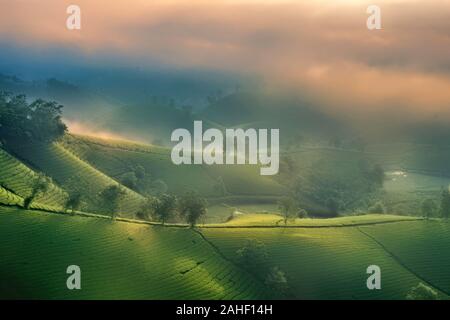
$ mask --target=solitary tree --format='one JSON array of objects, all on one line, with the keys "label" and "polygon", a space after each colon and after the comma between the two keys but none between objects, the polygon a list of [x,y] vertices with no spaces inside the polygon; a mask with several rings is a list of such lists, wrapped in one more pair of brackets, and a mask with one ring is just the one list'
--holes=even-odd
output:
[{"label": "solitary tree", "polygon": [[139,165],[137,165],[134,170],[135,176],[136,176],[138,180],[140,180],[145,178],[147,174],[145,168],[143,166]]},{"label": "solitary tree", "polygon": [[141,206],[139,210],[137,211],[136,216],[138,219],[145,220],[150,220],[150,218],[153,213],[153,204],[155,200],[154,198],[147,198]]},{"label": "solitary tree", "polygon": [[121,178],[121,183],[125,186],[131,189],[136,190],[138,179],[135,173],[136,172],[131,171],[124,174]]},{"label": "solitary tree", "polygon": [[373,183],[381,187],[382,187],[385,179],[385,174],[384,170],[382,166],[377,164],[377,165],[374,166],[370,173],[370,177]]},{"label": "solitary tree", "polygon": [[152,202],[153,214],[155,218],[163,224],[169,219],[175,215],[177,207],[177,198],[173,195],[167,194],[163,194]]},{"label": "solitary tree", "polygon": [[200,197],[194,192],[189,192],[180,198],[179,203],[179,212],[181,216],[185,218],[186,222],[192,227],[195,225],[200,217],[206,214],[207,210],[206,208],[207,204],[206,200]]},{"label": "solitary tree", "polygon": [[307,210],[300,208],[297,212],[297,217],[301,219],[303,219],[308,218],[308,214]]},{"label": "solitary tree", "polygon": [[258,240],[254,239],[248,239],[243,247],[237,250],[236,253],[238,257],[238,261],[243,267],[252,271],[261,271],[265,266],[266,261],[268,257],[268,254],[264,243]]},{"label": "solitary tree", "polygon": [[448,189],[449,188],[442,189],[441,198],[440,213],[441,217],[445,218],[449,218],[450,216],[450,193]]},{"label": "solitary tree", "polygon": [[437,206],[435,201],[432,199],[426,199],[422,202],[421,206],[421,210],[423,217],[427,218],[427,219],[433,216],[437,210]]},{"label": "solitary tree", "polygon": [[115,219],[116,216],[119,208],[119,204],[121,199],[125,194],[125,192],[123,188],[119,185],[110,185],[100,192],[100,197],[103,201],[103,203],[105,210],[111,214],[111,219]]},{"label": "solitary tree", "polygon": [[82,196],[81,193],[77,192],[73,193],[71,193],[66,201],[65,206],[65,210],[67,211],[70,209],[72,213],[80,208],[82,200]]},{"label": "solitary tree", "polygon": [[336,198],[332,197],[331,197],[327,199],[325,203],[326,206],[332,215],[337,216],[339,211],[339,202]]},{"label": "solitary tree", "polygon": [[368,208],[368,212],[371,213],[375,213],[382,214],[386,213],[386,208],[383,202],[381,201],[377,201],[374,205]]},{"label": "solitary tree", "polygon": [[278,294],[283,296],[286,295],[289,288],[287,278],[285,274],[279,267],[275,266],[275,267],[271,268],[265,279],[265,283],[269,288],[273,290]]},{"label": "solitary tree", "polygon": [[37,196],[46,192],[49,188],[52,182],[51,178],[48,177],[42,174],[39,174],[38,178],[34,181],[31,194],[27,197],[24,200],[24,207],[28,209],[31,205],[34,200]]},{"label": "solitary tree", "polygon": [[406,298],[409,300],[438,300],[439,297],[437,292],[433,288],[426,285],[421,282],[417,285],[417,286],[413,287],[407,295]]},{"label": "solitary tree", "polygon": [[283,197],[278,200],[278,207],[283,217],[284,223],[286,225],[289,218],[294,216],[298,209],[296,203],[294,199],[290,197]]}]

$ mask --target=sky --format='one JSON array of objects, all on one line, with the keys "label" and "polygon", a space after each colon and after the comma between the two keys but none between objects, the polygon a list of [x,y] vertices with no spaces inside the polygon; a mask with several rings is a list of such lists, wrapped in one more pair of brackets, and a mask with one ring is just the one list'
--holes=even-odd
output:
[{"label": "sky", "polygon": [[[450,0],[305,0],[124,0],[72,0],[0,0],[0,45],[10,51],[13,60],[16,52],[21,52],[22,58],[36,64],[50,65],[53,61],[91,65],[127,65],[148,68],[163,65],[179,69],[187,68],[242,73],[259,76],[268,90],[294,92],[335,113],[363,113],[367,115],[382,112],[404,113],[409,116],[428,117],[439,115],[450,118]],[[81,30],[70,31],[66,28],[67,8],[71,3],[81,7]],[[367,30],[367,7],[374,4],[381,8],[382,30]]]}]

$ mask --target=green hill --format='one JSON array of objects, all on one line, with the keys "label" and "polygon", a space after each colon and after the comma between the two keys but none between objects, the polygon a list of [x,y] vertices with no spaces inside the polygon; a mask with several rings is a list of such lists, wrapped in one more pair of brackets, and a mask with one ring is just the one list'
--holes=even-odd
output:
[{"label": "green hill", "polygon": [[75,154],[101,171],[116,179],[120,180],[123,175],[130,172],[137,166],[142,166],[149,175],[153,181],[162,180],[167,184],[169,192],[180,194],[193,189],[206,197],[212,198],[237,195],[238,196],[277,196],[286,192],[285,188],[270,177],[260,175],[258,166],[251,165],[240,166],[200,165],[185,165],[177,166],[172,163],[170,157],[170,149],[124,141],[106,140],[81,136],[67,135],[62,143]]},{"label": "green hill", "polygon": [[[12,147],[13,152],[23,161],[32,167],[49,176],[60,186],[66,191],[70,193],[73,189],[82,193],[84,202],[83,211],[94,212],[108,214],[102,210],[102,205],[98,195],[102,190],[111,185],[116,185],[119,183],[82,160],[58,143],[35,143],[18,145]],[[144,197],[135,192],[124,187],[125,195],[120,202],[119,211],[122,215],[132,217],[140,208],[144,200]],[[10,170],[1,170],[8,176]]]},{"label": "green hill", "polygon": [[[23,199],[30,195],[32,191],[33,185],[38,178],[38,174],[30,168],[4,150],[0,148],[0,165],[2,169],[0,171],[0,184],[2,188],[2,193],[7,195],[4,201],[2,199],[0,203],[9,204],[23,204]],[[67,198],[67,193],[52,182],[47,192],[38,195],[32,205],[35,208],[48,209],[52,208],[53,210],[62,209]]]},{"label": "green hill", "polygon": [[[0,264],[0,298],[59,299],[254,299],[267,298],[267,292],[263,286],[250,275],[225,259],[197,233],[190,229],[180,228],[167,228],[142,224],[120,222],[103,219],[61,215],[4,207],[0,206],[0,250],[2,257]],[[74,264],[80,266],[82,273],[82,289],[70,291],[66,287],[66,267]]]},{"label": "green hill", "polygon": [[[434,288],[442,299],[449,299],[448,271],[450,267],[449,250],[450,224],[437,220],[405,221],[403,217],[394,217],[381,215],[337,218],[327,224],[321,219],[311,219],[303,226],[285,228],[272,226],[249,228],[248,221],[241,220],[242,225],[214,227],[206,225],[197,231],[183,227],[150,225],[146,223],[114,221],[93,217],[71,216],[0,206],[0,250],[4,257],[0,263],[0,298],[96,299],[256,299],[277,297],[264,285],[259,269],[250,273],[239,262],[236,252],[249,239],[258,239],[268,252],[267,267],[277,267],[285,273],[288,286],[288,296],[292,298],[316,299],[404,299],[411,289],[421,283]],[[82,271],[82,290],[68,290],[65,285],[67,265],[79,265]],[[381,267],[382,290],[368,290],[366,286],[366,267],[374,264]]]},{"label": "green hill", "polygon": [[[211,228],[206,226],[200,230],[210,242],[216,246],[230,259],[238,261],[237,250],[243,247],[248,240],[257,240],[264,245],[268,255],[266,263],[267,268],[277,267],[285,273],[290,297],[302,299],[405,299],[411,288],[423,283],[439,292],[441,298],[448,299],[450,291],[448,271],[450,267],[449,246],[450,223],[435,221],[403,221],[393,222],[399,217],[381,216],[359,216],[350,221],[350,217],[338,218],[333,221],[323,223],[321,219],[308,221],[301,227],[290,228],[274,227],[264,227],[252,228],[247,225],[231,224],[232,228],[224,226]],[[382,290],[368,290],[366,286],[367,275],[366,268],[370,265],[377,265],[381,268]],[[241,221],[245,224],[264,221],[257,217],[252,217],[251,221]],[[266,223],[270,225],[273,221],[268,217]]]}]

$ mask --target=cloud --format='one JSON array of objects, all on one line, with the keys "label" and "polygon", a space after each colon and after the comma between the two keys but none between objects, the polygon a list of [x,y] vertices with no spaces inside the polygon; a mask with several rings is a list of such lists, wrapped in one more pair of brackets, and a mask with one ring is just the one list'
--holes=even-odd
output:
[{"label": "cloud", "polygon": [[238,71],[259,75],[269,86],[290,88],[301,92],[324,105],[341,111],[384,110],[388,108],[401,108],[415,114],[446,113],[450,106],[450,6],[449,1],[427,0],[377,1],[382,13],[382,30],[370,31],[366,29],[367,7],[372,2],[363,0],[317,1],[223,0],[208,1],[200,0],[189,1],[163,0],[129,2],[124,0],[108,1],[77,0],[82,10],[82,31],[65,30],[66,8],[72,2],[55,0],[29,0],[15,2],[0,14],[0,34],[2,38],[37,50],[57,46],[80,52],[93,59],[111,52],[125,60],[137,61],[144,66],[151,60],[178,67],[194,67]]}]

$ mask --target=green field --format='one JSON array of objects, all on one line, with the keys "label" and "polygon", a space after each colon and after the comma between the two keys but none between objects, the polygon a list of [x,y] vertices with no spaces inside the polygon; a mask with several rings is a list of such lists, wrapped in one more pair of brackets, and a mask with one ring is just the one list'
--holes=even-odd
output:
[{"label": "green field", "polygon": [[[176,166],[171,163],[169,149],[131,142],[66,135],[60,142],[25,144],[0,150],[0,250],[3,258],[0,264],[0,298],[67,299],[299,299],[405,299],[412,288],[422,283],[435,290],[441,299],[449,299],[450,267],[450,223],[440,219],[425,220],[409,213],[412,206],[418,207],[424,197],[436,197],[438,188],[450,181],[445,177],[419,173],[388,174],[383,188],[377,195],[387,203],[390,214],[356,214],[349,210],[344,216],[322,219],[289,219],[285,225],[276,201],[295,188],[294,174],[301,177],[303,194],[297,194],[305,208],[321,211],[323,207],[314,199],[305,196],[314,190],[314,183],[334,183],[337,188],[349,186],[342,198],[350,204],[357,199],[370,200],[367,180],[357,167],[372,154],[328,148],[306,148],[287,154],[293,159],[294,175],[284,169],[277,178],[260,176],[257,166]],[[180,221],[163,226],[154,222],[134,220],[148,194],[122,186],[126,192],[120,202],[118,219],[112,220],[104,210],[98,196],[105,187],[122,183],[122,178],[137,168],[143,166],[150,184],[161,179],[167,185],[169,193],[180,195],[189,190],[195,190],[209,201],[208,213],[201,218],[196,229],[190,229]],[[258,240],[267,252],[267,258],[256,270],[249,270],[236,253],[250,240]],[[28,210],[23,209],[24,198],[30,194],[40,172],[54,179],[48,191],[39,195]],[[286,276],[287,292],[276,292],[266,284],[267,270],[278,267]],[[67,277],[65,270],[72,263],[82,268],[82,290],[69,291],[64,284]],[[64,204],[74,185],[83,192],[85,202],[80,210],[72,214],[65,213]],[[377,264],[382,269],[382,290],[368,290],[366,267]],[[398,204],[405,204],[405,210],[396,210]],[[393,157],[391,164],[399,160]]]},{"label": "green field", "polygon": [[[116,185],[119,183],[82,160],[58,143],[46,144],[47,143],[24,144],[20,146],[14,146],[13,150],[20,158],[25,160],[31,167],[51,177],[60,186],[68,190],[72,185],[76,185],[78,190],[82,191],[86,204],[84,210],[108,214],[107,212],[103,212],[97,196],[103,189],[111,185]],[[130,217],[134,217],[135,212],[139,210],[144,200],[143,196],[135,192],[124,187],[126,194],[120,202],[120,209],[119,214]],[[6,176],[11,174],[10,170],[4,172]]]},{"label": "green field", "polygon": [[[259,167],[253,165],[235,166],[201,165],[177,166],[172,163],[170,157],[170,149],[154,146],[139,144],[131,142],[110,140],[106,141],[101,139],[69,135],[62,142],[65,147],[84,160],[99,170],[112,177],[118,179],[124,174],[131,171],[133,167],[141,164],[153,179],[161,179],[167,184],[169,192],[180,194],[190,190],[194,190],[207,197],[220,197],[233,195],[246,196],[278,196],[284,193],[285,189],[278,183],[271,178],[259,175]],[[224,184],[224,188],[220,185],[222,180]]]},{"label": "green field", "polygon": [[[110,220],[53,214],[5,207],[0,207],[0,250],[2,257],[0,264],[0,298],[63,299],[247,299],[266,298],[268,294],[263,286],[248,273],[238,268],[224,258],[196,232],[183,228],[165,228],[143,224],[116,222]],[[82,289],[71,291],[66,288],[66,267],[73,264],[79,265],[82,271]]]},{"label": "green field", "polygon": [[[254,278],[239,262],[236,252],[249,239],[257,239],[263,243],[268,252],[267,267],[278,266],[285,274],[289,284],[288,297],[299,299],[404,299],[411,288],[422,282],[435,289],[443,300],[448,298],[450,261],[444,252],[450,252],[450,224],[442,221],[408,220],[403,217],[377,215],[326,219],[306,219],[303,226],[294,222],[287,228],[272,226],[274,215],[249,214],[247,220],[242,216],[231,221],[240,224],[205,225],[197,231],[181,226],[158,226],[136,221],[125,222],[93,217],[72,216],[0,206],[0,250],[3,256],[0,266],[0,298],[93,299],[241,299],[276,298],[264,284],[262,278],[256,273]],[[65,286],[66,275],[65,270],[72,263],[82,268],[82,290],[69,291]],[[382,290],[367,290],[366,285],[366,268],[374,263],[382,269]],[[261,222],[268,218],[266,227],[253,228],[249,220]]]},{"label": "green field", "polygon": [[[20,204],[23,200],[23,199],[31,194],[33,184],[38,178],[38,174],[20,161],[2,149],[0,149],[0,165],[2,169],[0,171],[0,181],[1,187],[9,192],[16,195],[14,204]],[[37,202],[42,207],[49,207],[58,209],[62,209],[67,196],[66,192],[53,183],[52,182],[47,193],[38,195],[35,200],[35,207]],[[1,202],[0,203],[12,204],[14,203]]]},{"label": "green field", "polygon": [[[250,228],[246,227],[224,228],[202,228],[202,233],[227,256],[231,259],[237,259],[236,251],[252,238],[263,243],[268,252],[267,267],[278,267],[285,273],[288,280],[289,294],[292,298],[303,299],[405,299],[411,288],[422,282],[437,290],[441,288],[440,297],[447,300],[449,291],[448,282],[448,255],[442,254],[450,251],[448,233],[450,227],[448,223],[416,221],[412,222],[403,221],[366,226],[330,227],[312,228],[313,224],[302,228]],[[382,289],[370,291],[366,287],[366,268],[374,263],[382,269]],[[364,233],[374,233],[376,239],[390,238],[392,245],[388,251]],[[412,234],[417,228],[422,231],[416,242],[422,242],[420,246],[410,246]],[[448,234],[434,239],[436,228]],[[432,249],[428,246],[436,244]]]}]

